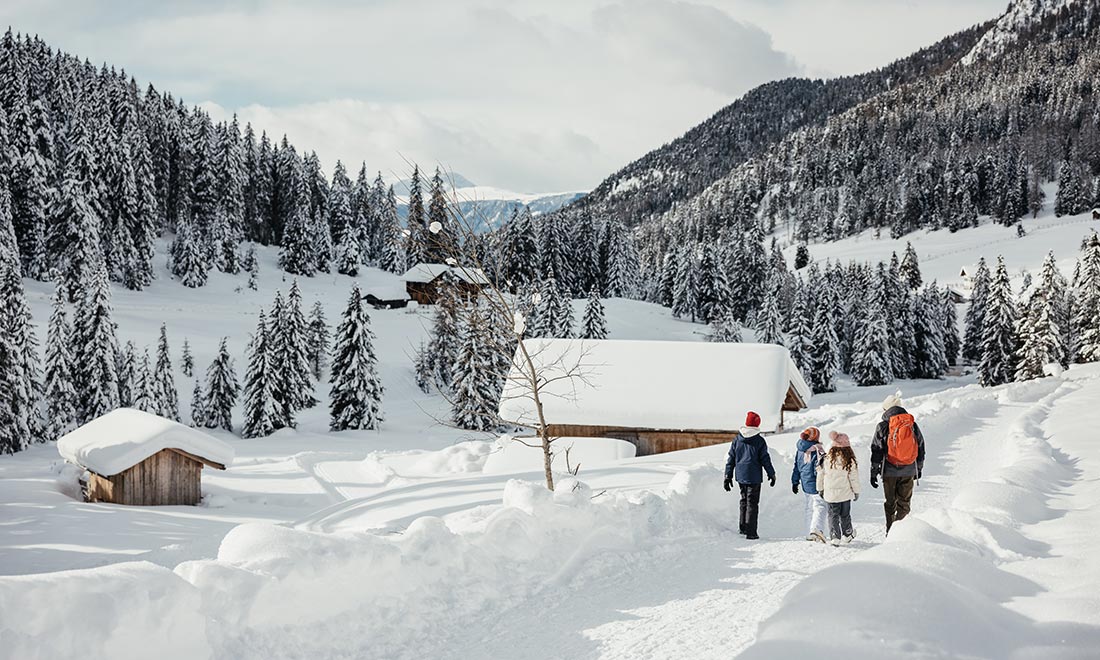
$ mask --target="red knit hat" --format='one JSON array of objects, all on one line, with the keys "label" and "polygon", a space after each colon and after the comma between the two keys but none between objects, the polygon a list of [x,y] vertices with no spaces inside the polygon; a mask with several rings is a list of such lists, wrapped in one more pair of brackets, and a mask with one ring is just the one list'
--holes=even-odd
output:
[{"label": "red knit hat", "polygon": [[820,432],[818,428],[813,426],[810,426],[803,431],[800,435],[801,438],[807,440],[811,442],[818,442],[820,438]]},{"label": "red knit hat", "polygon": [[760,416],[756,412],[750,411],[747,414],[745,424],[746,427],[759,427],[761,420]]}]

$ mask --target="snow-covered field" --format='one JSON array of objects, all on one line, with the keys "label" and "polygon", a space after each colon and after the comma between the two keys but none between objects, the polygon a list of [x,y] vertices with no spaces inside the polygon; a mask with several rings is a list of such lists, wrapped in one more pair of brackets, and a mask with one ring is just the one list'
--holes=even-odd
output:
[{"label": "snow-covered field", "polygon": [[[428,310],[372,311],[385,395],[382,431],[327,433],[327,386],[317,387],[321,406],[302,415],[299,428],[252,441],[221,434],[237,451],[229,471],[204,471],[205,504],[198,507],[129,507],[81,503],[74,495],[74,474],[48,445],[0,461],[0,658],[226,658],[668,658],[785,657],[803,651],[816,657],[1090,658],[1100,646],[1100,560],[1092,547],[1100,517],[1100,459],[1095,446],[1100,421],[1100,366],[1075,367],[1059,377],[983,390],[969,376],[858,389],[843,381],[841,391],[813,398],[810,409],[788,418],[788,429],[810,424],[849,432],[863,462],[882,397],[899,386],[929,439],[925,474],[914,497],[914,515],[884,540],[880,491],[868,487],[854,509],[857,541],[837,549],[801,541],[802,497],[789,492],[794,433],[769,437],[780,481],[762,497],[761,542],[748,542],[736,533],[736,498],[720,488],[726,446],[622,460],[613,451],[585,461],[576,485],[563,480],[553,496],[538,485],[538,472],[483,470],[497,448],[492,439],[444,427],[446,404],[414,387],[409,356],[426,332]],[[226,334],[242,371],[245,339],[277,288],[290,287],[265,249],[258,292],[236,290],[245,280],[215,274],[206,288],[188,290],[162,276],[147,293],[116,291],[114,306],[121,339],[150,345],[165,321],[177,366],[182,339],[188,338],[201,373]],[[1025,221],[1026,239],[1001,226],[911,236],[927,278],[959,284],[958,269],[1003,252],[1013,270],[1036,267],[1052,248],[1068,276],[1081,238],[1099,221],[1045,217]],[[665,309],[629,300],[606,302],[612,338],[700,340],[706,328],[673,319]],[[352,279],[333,275],[300,280],[306,306],[319,299],[335,323]],[[897,245],[867,236],[810,248],[815,258],[882,259]],[[42,339],[51,290],[28,282],[28,294]],[[193,381],[176,372],[184,419]],[[359,278],[368,287],[391,277],[371,270]]]}]

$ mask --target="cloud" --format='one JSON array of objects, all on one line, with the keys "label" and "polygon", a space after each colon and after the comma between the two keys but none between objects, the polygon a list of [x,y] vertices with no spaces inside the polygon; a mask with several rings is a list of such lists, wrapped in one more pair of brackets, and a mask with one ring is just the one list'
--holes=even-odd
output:
[{"label": "cloud", "polygon": [[[587,189],[634,158],[679,135],[755,85],[801,72],[829,70],[831,49],[856,50],[863,30],[878,50],[860,55],[867,69],[881,64],[888,39],[916,26],[939,37],[945,28],[921,23],[871,25],[915,11],[905,3],[856,0],[861,18],[849,22],[835,1],[689,0],[479,0],[475,3],[451,0],[332,0],[308,3],[203,0],[175,3],[102,0],[74,3],[57,0],[9,0],[0,7],[0,17],[19,31],[38,33],[54,46],[83,57],[121,67],[146,82],[224,114],[233,113],[278,137],[285,132],[298,147],[316,151],[329,167],[338,157],[351,167],[366,159],[369,169],[404,173],[407,159],[424,164],[443,163],[476,182],[530,192]],[[928,21],[942,18],[948,0],[931,0]]]}]

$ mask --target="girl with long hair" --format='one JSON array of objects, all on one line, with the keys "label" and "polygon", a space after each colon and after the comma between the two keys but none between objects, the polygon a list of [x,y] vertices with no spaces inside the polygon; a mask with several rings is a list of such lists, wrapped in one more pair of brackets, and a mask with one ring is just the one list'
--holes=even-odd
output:
[{"label": "girl with long hair", "polygon": [[817,472],[817,491],[824,500],[828,508],[828,522],[832,545],[837,546],[842,542],[849,543],[854,539],[855,533],[851,519],[851,503],[859,499],[860,485],[858,462],[847,435],[832,430],[829,435],[832,442],[831,447],[822,459]]}]

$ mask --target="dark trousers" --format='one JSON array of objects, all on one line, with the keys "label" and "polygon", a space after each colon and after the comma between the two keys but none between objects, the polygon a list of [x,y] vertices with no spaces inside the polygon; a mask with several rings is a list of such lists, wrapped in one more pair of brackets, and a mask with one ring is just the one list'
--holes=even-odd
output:
[{"label": "dark trousers", "polygon": [[854,537],[854,532],[851,517],[851,501],[843,501],[845,502],[828,503],[828,522],[831,538],[839,539],[843,536]]},{"label": "dark trousers", "polygon": [[883,487],[885,498],[884,505],[887,533],[895,521],[902,520],[909,514],[911,507],[911,499],[914,487],[915,478],[911,476],[905,477],[883,477]]},{"label": "dark trousers", "polygon": [[740,495],[740,532],[748,536],[757,536],[757,531],[761,483],[751,484],[739,483]]}]

